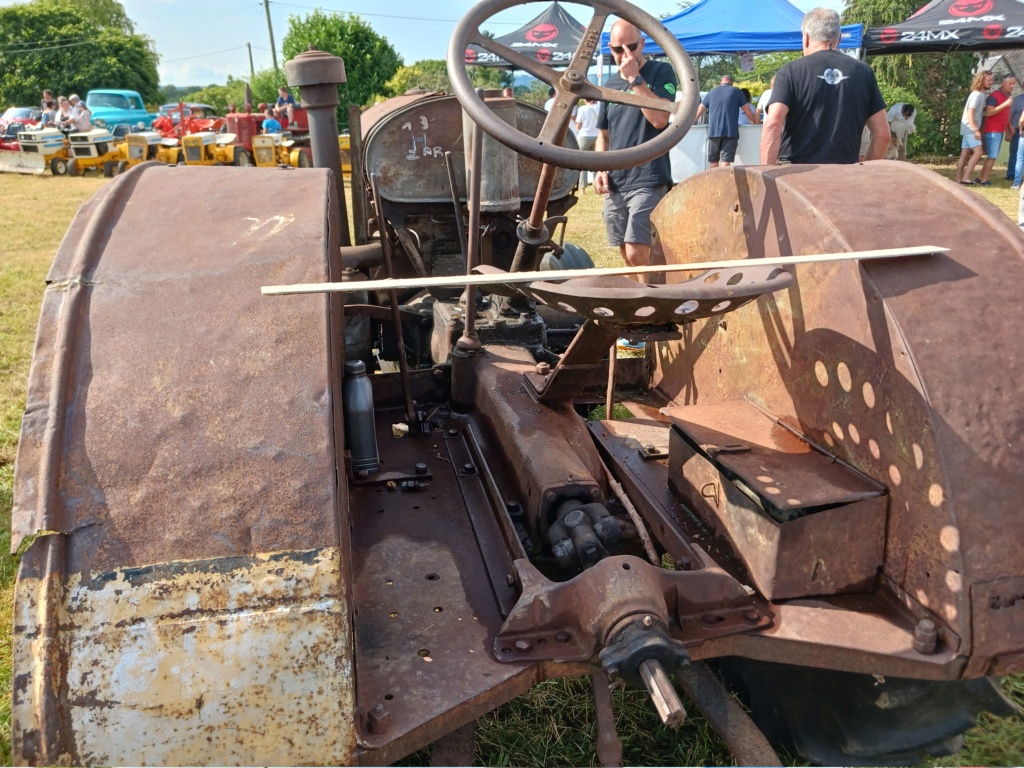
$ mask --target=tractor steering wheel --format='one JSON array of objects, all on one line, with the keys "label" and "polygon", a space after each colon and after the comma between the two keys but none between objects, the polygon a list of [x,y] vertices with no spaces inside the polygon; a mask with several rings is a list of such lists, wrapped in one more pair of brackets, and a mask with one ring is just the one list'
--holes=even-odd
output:
[{"label": "tractor steering wheel", "polygon": [[[521,0],[482,0],[460,21],[451,38],[447,61],[448,75],[457,100],[474,121],[488,134],[509,148],[538,161],[561,167],[591,171],[624,169],[642,164],[666,153],[681,140],[693,122],[699,104],[699,87],[690,59],[676,38],[655,18],[624,0],[571,0],[594,9],[594,14],[568,68],[561,73],[483,35],[480,31],[481,24],[498,12],[525,3]],[[678,77],[681,99],[675,103],[594,85],[586,78],[589,64],[600,43],[601,33],[610,15],[615,15],[633,24],[659,44],[666,53]],[[475,44],[501,57],[518,69],[526,71],[555,88],[555,102],[538,136],[534,138],[511,127],[490,110],[476,94],[468,76],[464,53],[469,44]],[[673,119],[659,136],[634,147],[597,153],[563,148],[558,141],[571,118],[572,107],[581,97],[673,113]]]}]

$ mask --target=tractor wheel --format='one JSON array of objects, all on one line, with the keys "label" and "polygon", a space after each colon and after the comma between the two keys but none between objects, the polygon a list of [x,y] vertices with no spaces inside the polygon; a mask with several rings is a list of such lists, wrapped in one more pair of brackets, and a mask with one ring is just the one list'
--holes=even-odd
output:
[{"label": "tractor wheel", "polygon": [[118,163],[114,161],[106,161],[103,165],[102,169],[104,177],[111,178],[115,176],[117,172]]},{"label": "tractor wheel", "polygon": [[118,161],[117,166],[116,173],[119,175],[124,173],[128,168],[128,163],[126,160]]},{"label": "tractor wheel", "polygon": [[251,167],[253,163],[252,159],[247,152],[243,150],[240,150],[235,153],[233,160],[233,165],[240,167]]},{"label": "tractor wheel", "polygon": [[796,752],[815,764],[856,766],[905,765],[932,762],[932,758],[954,754],[963,746],[963,733],[975,725],[976,718],[984,710],[1003,717],[1016,713],[1016,706],[1003,695],[996,678],[982,678],[965,681],[926,681],[810,668],[738,658],[719,659],[718,667],[726,683],[750,705],[753,719],[772,743]]},{"label": "tractor wheel", "polygon": [[75,158],[71,158],[67,163],[67,174],[73,177],[82,175],[82,171],[78,167],[77,162]]},{"label": "tractor wheel", "polygon": [[298,159],[298,168],[309,168],[313,166],[311,152],[307,149],[300,149]]},{"label": "tractor wheel", "polygon": [[50,162],[50,167],[51,173],[55,176],[63,176],[68,174],[68,160],[60,157],[53,157]]}]

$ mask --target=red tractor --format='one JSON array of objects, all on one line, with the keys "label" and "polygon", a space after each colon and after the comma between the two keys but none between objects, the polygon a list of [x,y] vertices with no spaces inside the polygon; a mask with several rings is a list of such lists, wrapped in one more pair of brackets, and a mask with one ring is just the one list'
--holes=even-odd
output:
[{"label": "red tractor", "polygon": [[243,147],[247,155],[260,167],[271,167],[283,164],[291,165],[295,167],[312,167],[312,155],[309,142],[309,129],[307,111],[297,107],[294,112],[294,120],[289,122],[284,114],[280,119],[284,133],[262,135],[263,113],[232,113],[226,116],[226,132],[235,134],[237,143]]}]

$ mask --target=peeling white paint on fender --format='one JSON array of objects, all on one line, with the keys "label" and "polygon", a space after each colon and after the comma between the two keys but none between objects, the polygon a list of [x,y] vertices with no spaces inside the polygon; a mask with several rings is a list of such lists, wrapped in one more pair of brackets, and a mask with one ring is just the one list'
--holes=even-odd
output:
[{"label": "peeling white paint on fender", "polygon": [[[351,631],[339,551],[333,548],[199,561],[184,561],[92,574],[88,583],[78,574],[20,577],[16,589],[14,719],[15,761],[24,765],[48,757],[60,764],[151,765],[174,764],[254,765],[347,764],[355,761],[356,728]],[[60,746],[39,749],[44,739]]]}]

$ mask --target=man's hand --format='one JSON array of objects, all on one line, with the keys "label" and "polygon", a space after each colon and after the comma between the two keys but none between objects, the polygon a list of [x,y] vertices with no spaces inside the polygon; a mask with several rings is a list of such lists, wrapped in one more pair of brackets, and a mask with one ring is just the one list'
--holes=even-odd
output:
[{"label": "man's hand", "polygon": [[634,52],[630,51],[628,47],[624,47],[623,52],[620,59],[618,68],[620,77],[627,83],[635,77],[639,75],[640,67]]},{"label": "man's hand", "polygon": [[596,194],[606,194],[609,192],[608,173],[607,171],[599,171],[595,173],[593,184]]}]

